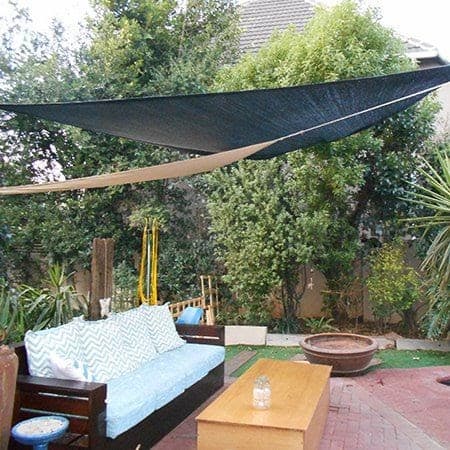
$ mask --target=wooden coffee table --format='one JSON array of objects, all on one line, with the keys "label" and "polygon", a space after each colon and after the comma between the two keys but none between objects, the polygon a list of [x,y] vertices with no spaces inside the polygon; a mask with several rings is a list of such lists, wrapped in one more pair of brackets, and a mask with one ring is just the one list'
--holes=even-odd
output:
[{"label": "wooden coffee table", "polygon": [[[228,450],[243,449],[273,450],[292,449],[318,449],[327,418],[329,403],[329,381],[331,366],[319,365],[264,359],[260,359],[197,417],[198,433],[198,449],[224,449]],[[271,408],[267,410],[255,410],[252,406],[253,381],[260,375],[268,375],[272,389]]]}]

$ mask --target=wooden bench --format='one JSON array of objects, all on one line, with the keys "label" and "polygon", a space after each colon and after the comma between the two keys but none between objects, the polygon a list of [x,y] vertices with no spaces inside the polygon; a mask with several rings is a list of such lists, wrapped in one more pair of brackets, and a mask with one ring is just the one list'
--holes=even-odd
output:
[{"label": "wooden bench", "polygon": [[[115,439],[106,438],[106,384],[74,381],[29,376],[25,345],[20,344],[15,347],[19,360],[19,374],[17,383],[15,409],[13,424],[28,418],[56,413],[66,416],[70,422],[68,433],[48,448],[55,450],[64,449],[79,450],[83,449],[134,450],[140,445],[142,449],[148,449],[180,423],[224,384],[224,364],[222,363],[168,404],[154,412],[138,424]],[[189,343],[217,345],[224,346],[224,326],[201,326],[177,325],[178,334]],[[29,448],[19,445],[11,439],[9,449]]]}]

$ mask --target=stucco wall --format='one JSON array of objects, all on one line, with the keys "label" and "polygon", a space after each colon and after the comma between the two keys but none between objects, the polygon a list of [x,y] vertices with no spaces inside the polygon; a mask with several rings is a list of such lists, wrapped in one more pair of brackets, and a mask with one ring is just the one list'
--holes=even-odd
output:
[{"label": "stucco wall", "polygon": [[437,125],[437,131],[439,135],[450,135],[450,83],[446,83],[448,84],[438,90],[437,96],[442,106],[442,110],[440,112],[438,116]]}]

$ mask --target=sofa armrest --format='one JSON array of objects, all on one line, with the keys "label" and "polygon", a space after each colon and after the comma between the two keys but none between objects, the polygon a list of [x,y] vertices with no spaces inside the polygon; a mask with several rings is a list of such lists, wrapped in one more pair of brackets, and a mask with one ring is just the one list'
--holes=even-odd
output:
[{"label": "sofa armrest", "polygon": [[69,421],[69,431],[61,440],[66,443],[70,441],[70,445],[76,446],[82,442],[90,448],[103,448],[106,434],[106,384],[57,379],[24,375],[19,375],[17,380],[16,399],[16,410],[14,422],[37,416],[53,414],[54,413],[64,415]]},{"label": "sofa armrest", "polygon": [[106,398],[106,384],[93,382],[86,382],[71,380],[42,377],[37,377],[26,375],[19,375],[17,379],[17,388],[22,391],[41,391],[43,390],[49,393],[64,395],[78,395],[81,397],[88,397],[100,395],[104,390],[104,395]]},{"label": "sofa armrest", "polygon": [[208,325],[188,325],[176,324],[177,330],[181,337],[189,343],[194,343],[214,345],[224,346],[224,326]]}]

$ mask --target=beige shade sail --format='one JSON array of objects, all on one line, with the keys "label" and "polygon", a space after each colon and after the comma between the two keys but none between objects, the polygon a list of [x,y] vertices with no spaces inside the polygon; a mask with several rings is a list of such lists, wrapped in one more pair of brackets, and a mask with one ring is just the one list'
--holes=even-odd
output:
[{"label": "beige shade sail", "polygon": [[271,145],[275,141],[270,141],[232,150],[195,158],[142,168],[128,170],[120,172],[80,178],[70,180],[55,182],[49,182],[38,184],[32,184],[17,186],[9,186],[0,188],[0,195],[7,195],[30,194],[71,190],[97,188],[134,183],[180,177],[192,175],[207,172],[243,159]]}]

